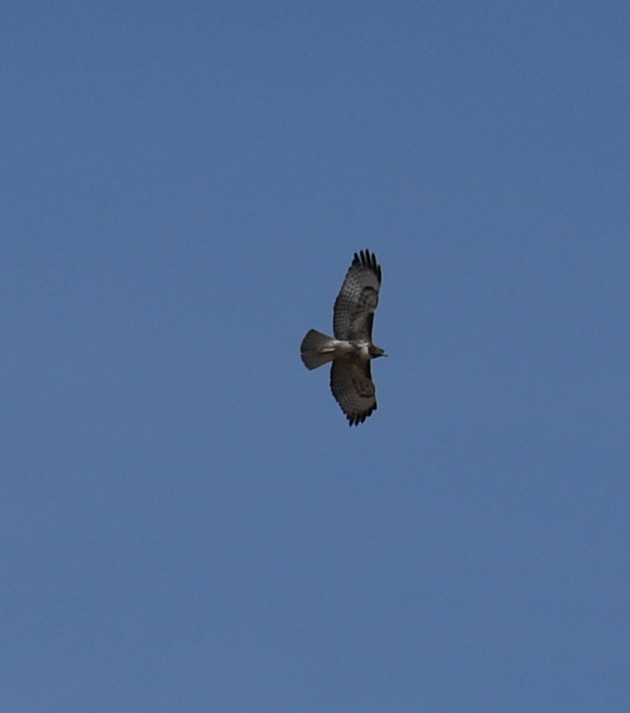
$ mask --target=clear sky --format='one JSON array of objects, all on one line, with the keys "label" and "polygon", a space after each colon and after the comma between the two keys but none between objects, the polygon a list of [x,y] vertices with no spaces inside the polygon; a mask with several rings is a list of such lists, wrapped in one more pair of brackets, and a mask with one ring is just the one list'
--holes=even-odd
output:
[{"label": "clear sky", "polygon": [[[1,152],[0,318],[2,322],[0,684],[3,710],[13,713],[189,713],[408,713],[618,713],[628,711],[630,639],[630,7],[627,2],[231,2],[7,2],[0,14]],[[299,344],[308,327],[330,330],[334,299],[355,250],[374,250],[384,270],[374,335],[390,356],[374,364],[380,408],[365,424],[351,430],[329,392],[327,368],[308,373],[299,360]]]}]

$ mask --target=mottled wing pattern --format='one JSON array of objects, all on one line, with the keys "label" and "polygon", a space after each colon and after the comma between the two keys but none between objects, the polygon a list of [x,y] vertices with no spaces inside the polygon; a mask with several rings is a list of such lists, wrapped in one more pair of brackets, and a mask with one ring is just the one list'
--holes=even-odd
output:
[{"label": "mottled wing pattern", "polygon": [[360,424],[377,409],[374,383],[371,378],[370,363],[341,360],[337,360],[332,363],[330,383],[332,392],[336,400],[345,414],[351,426]]},{"label": "mottled wing pattern", "polygon": [[375,255],[367,250],[354,254],[353,261],[346,275],[339,294],[335,302],[333,324],[334,334],[337,339],[350,340],[371,341],[374,313],[377,307],[382,274],[380,265],[377,263]]}]

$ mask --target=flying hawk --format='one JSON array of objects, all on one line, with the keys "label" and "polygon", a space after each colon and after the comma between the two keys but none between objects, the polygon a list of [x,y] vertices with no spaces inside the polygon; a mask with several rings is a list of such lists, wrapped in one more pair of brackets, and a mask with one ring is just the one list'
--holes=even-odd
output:
[{"label": "flying hawk", "polygon": [[355,254],[335,302],[333,322],[334,339],[312,328],[305,336],[301,345],[301,358],[307,369],[314,369],[332,361],[330,384],[333,395],[347,418],[350,426],[364,422],[377,408],[375,388],[371,375],[371,359],[386,355],[384,350],[374,344],[372,338],[374,315],[378,302],[382,272],[374,254],[366,250]]}]

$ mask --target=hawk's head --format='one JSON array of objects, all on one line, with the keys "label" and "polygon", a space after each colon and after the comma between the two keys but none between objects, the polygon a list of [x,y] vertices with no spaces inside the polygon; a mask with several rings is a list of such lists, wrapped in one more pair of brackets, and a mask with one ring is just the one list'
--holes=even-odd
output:
[{"label": "hawk's head", "polygon": [[369,349],[369,353],[371,358],[377,358],[383,356],[387,356],[385,350],[373,344],[370,344]]}]

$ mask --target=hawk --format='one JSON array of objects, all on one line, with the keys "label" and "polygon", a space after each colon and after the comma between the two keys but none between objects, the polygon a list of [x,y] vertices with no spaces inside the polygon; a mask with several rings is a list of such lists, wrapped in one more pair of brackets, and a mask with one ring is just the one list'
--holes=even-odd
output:
[{"label": "hawk", "polygon": [[361,424],[377,409],[375,389],[371,374],[371,359],[387,355],[384,350],[373,343],[372,334],[374,315],[378,302],[382,272],[374,254],[363,250],[356,253],[335,302],[333,322],[334,338],[312,329],[305,336],[301,345],[301,359],[309,371],[332,361],[330,384],[333,395],[347,418],[350,426]]}]

